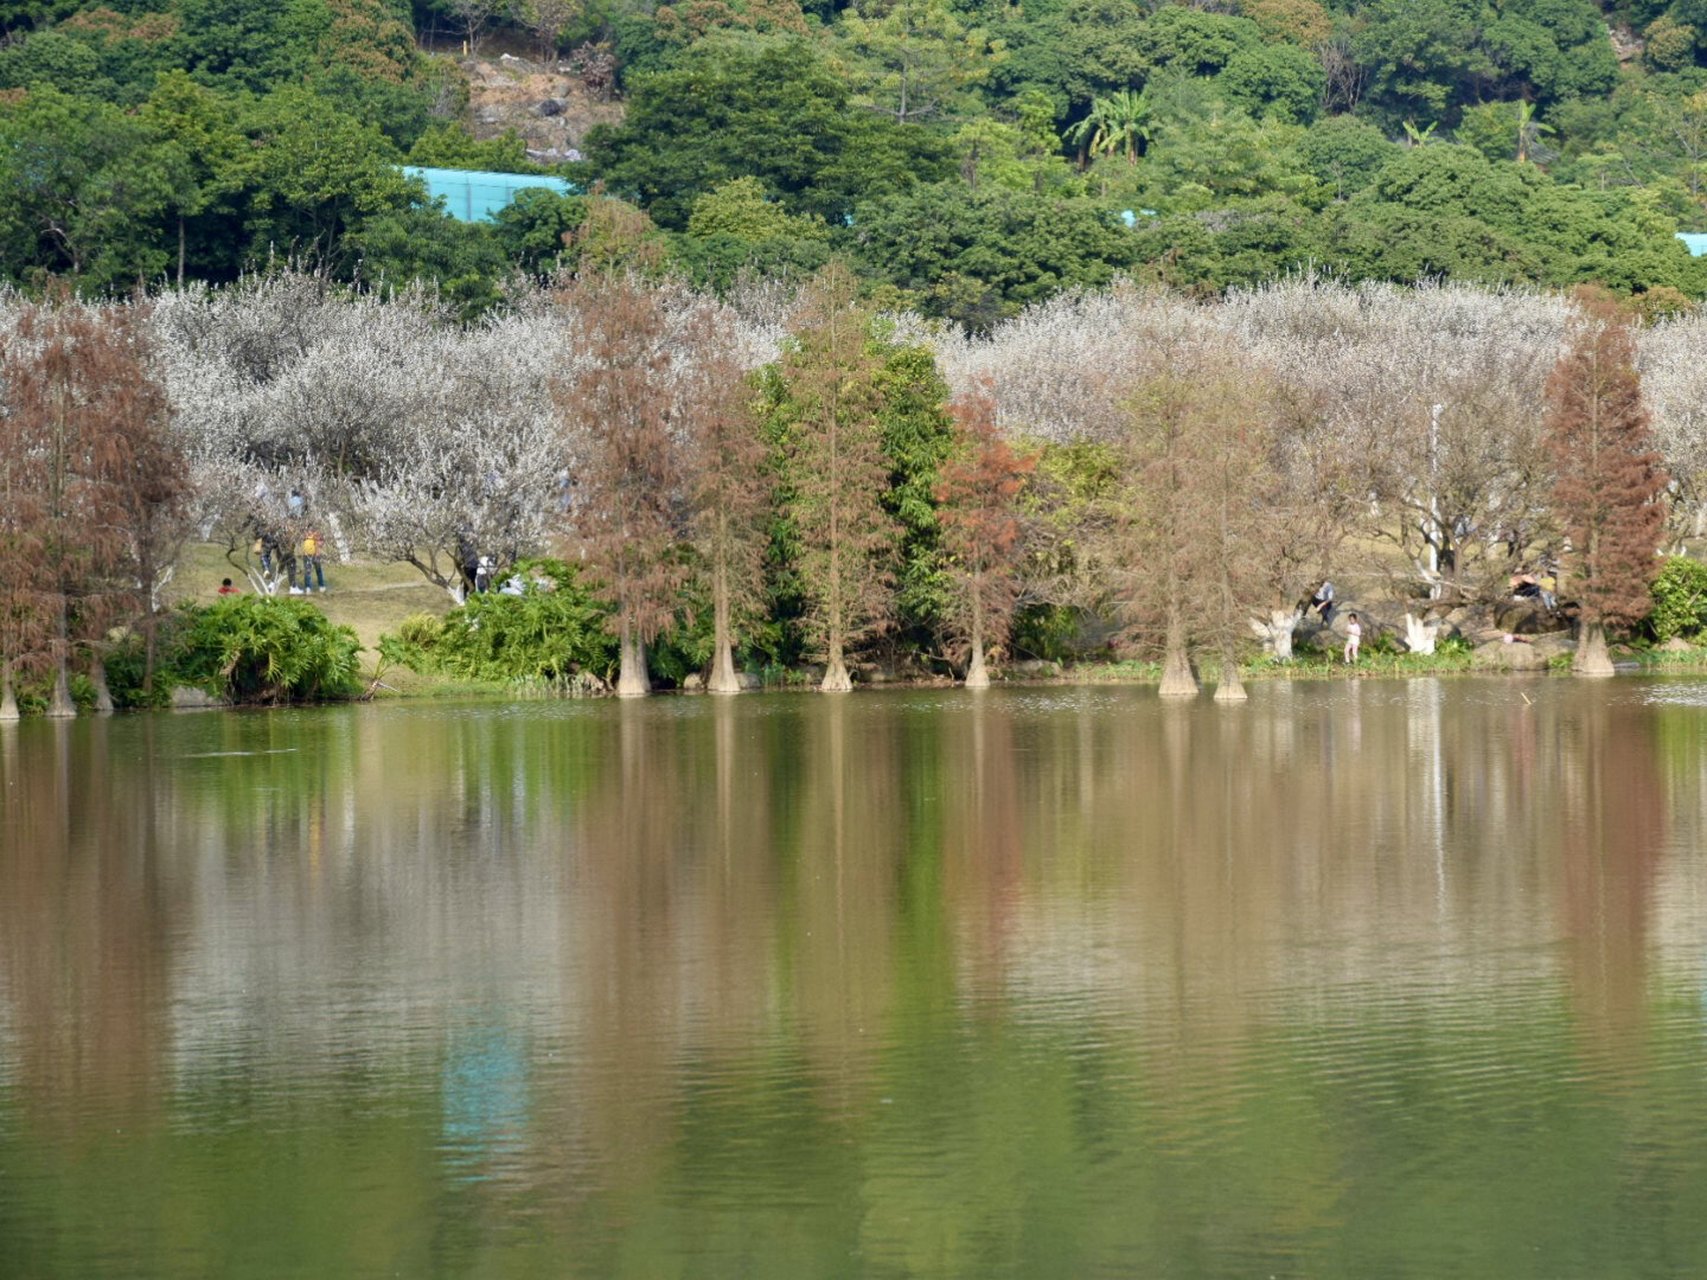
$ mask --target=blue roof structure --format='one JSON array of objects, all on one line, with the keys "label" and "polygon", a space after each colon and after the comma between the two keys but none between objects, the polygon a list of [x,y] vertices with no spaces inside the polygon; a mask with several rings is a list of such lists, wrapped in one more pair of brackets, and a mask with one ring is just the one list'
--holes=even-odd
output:
[{"label": "blue roof structure", "polygon": [[467,222],[492,220],[497,212],[511,203],[518,192],[525,189],[542,188],[561,194],[575,194],[577,189],[564,179],[537,175],[410,166],[402,166],[404,175],[424,179],[430,196],[443,199],[449,216]]},{"label": "blue roof structure", "polygon": [[1696,257],[1707,256],[1707,233],[1681,233],[1677,233],[1677,238],[1684,242],[1691,255]]}]

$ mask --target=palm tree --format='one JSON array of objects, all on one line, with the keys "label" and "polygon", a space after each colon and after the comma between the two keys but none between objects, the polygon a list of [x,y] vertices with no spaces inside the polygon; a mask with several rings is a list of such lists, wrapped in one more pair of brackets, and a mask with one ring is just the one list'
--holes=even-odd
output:
[{"label": "palm tree", "polygon": [[1412,147],[1426,145],[1431,142],[1438,126],[1438,121],[1431,123],[1424,128],[1419,128],[1414,119],[1408,119],[1403,122],[1403,126],[1407,139],[1407,145]]},{"label": "palm tree", "polygon": [[1534,104],[1526,100],[1520,100],[1517,104],[1517,114],[1518,120],[1516,161],[1520,164],[1527,162],[1532,148],[1538,145],[1541,137],[1554,132],[1553,126],[1536,120]]},{"label": "palm tree", "polygon": [[1143,91],[1121,90],[1107,97],[1094,97],[1090,113],[1066,131],[1065,141],[1080,148],[1081,166],[1086,155],[1101,156],[1124,152],[1128,163],[1136,164],[1139,148],[1150,140],[1150,104]]}]

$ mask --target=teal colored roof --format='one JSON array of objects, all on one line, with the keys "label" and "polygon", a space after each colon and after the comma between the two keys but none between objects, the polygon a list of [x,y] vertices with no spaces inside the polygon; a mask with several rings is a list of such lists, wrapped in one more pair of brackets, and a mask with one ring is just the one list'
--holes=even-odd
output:
[{"label": "teal colored roof", "polygon": [[1676,237],[1684,242],[1692,256],[1707,256],[1707,233],[1680,233]]},{"label": "teal colored roof", "polygon": [[489,221],[503,208],[511,203],[519,191],[532,188],[543,188],[562,194],[572,194],[577,189],[564,179],[536,175],[409,166],[402,166],[405,175],[424,179],[431,197],[442,198],[449,216],[462,221]]}]

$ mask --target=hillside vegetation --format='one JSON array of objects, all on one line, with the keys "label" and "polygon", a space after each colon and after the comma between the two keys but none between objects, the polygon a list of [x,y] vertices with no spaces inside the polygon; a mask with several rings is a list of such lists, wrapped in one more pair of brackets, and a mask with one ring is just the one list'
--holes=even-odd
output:
[{"label": "hillside vegetation", "polygon": [[580,82],[579,99],[612,104],[559,172],[638,207],[648,264],[720,289],[744,274],[804,274],[840,257],[884,306],[905,306],[981,330],[1069,286],[1099,286],[1123,273],[1206,294],[1312,267],[1351,280],[1606,285],[1664,313],[1707,295],[1707,263],[1690,258],[1673,233],[1707,227],[1707,4],[1700,0],[1217,0],[1192,5],[1113,0],[862,0],[694,0],[658,7],[627,0],[107,0],[22,0],[0,20],[0,278],[35,292],[57,277],[95,294],[192,279],[221,283],[286,259],[349,282],[432,281],[468,317],[500,304],[517,273],[539,277],[597,245],[582,198],[533,193],[489,227],[452,222],[397,167],[401,162],[524,170],[535,163],[519,134],[476,139],[469,79],[490,80],[481,52],[516,51]]}]

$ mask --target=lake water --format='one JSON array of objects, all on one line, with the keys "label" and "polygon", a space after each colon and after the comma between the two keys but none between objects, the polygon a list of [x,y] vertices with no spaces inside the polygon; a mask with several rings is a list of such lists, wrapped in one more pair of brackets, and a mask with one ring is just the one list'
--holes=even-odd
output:
[{"label": "lake water", "polygon": [[415,704],[21,724],[0,732],[0,1277],[133,1277],[1594,1277],[1707,1275],[1707,682],[1631,679],[1258,683],[1247,707],[1163,706],[1147,688],[1063,688],[482,705]]}]

